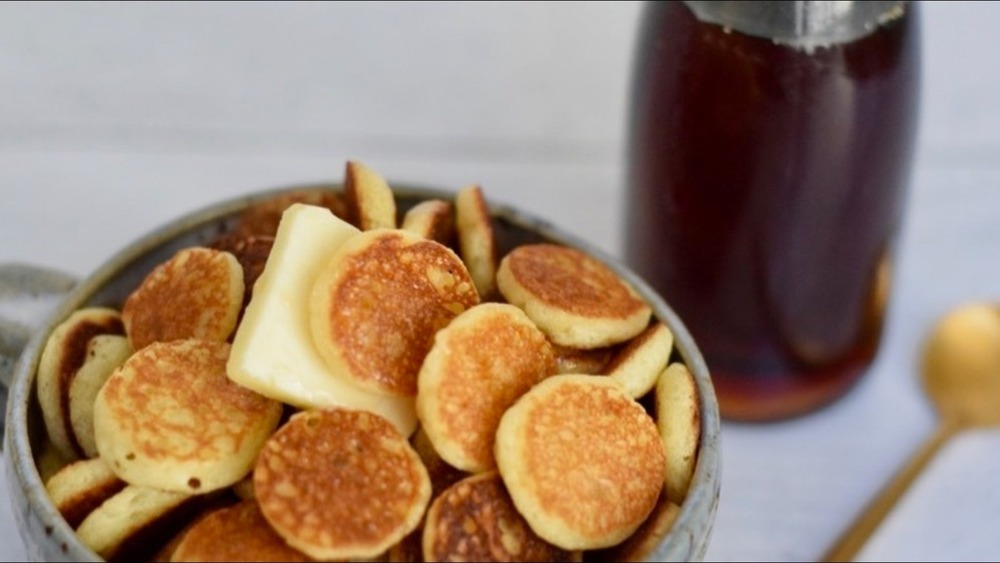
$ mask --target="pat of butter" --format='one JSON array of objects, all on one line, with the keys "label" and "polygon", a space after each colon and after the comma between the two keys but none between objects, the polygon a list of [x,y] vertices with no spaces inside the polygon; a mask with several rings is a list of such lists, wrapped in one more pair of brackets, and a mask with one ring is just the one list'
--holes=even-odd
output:
[{"label": "pat of butter", "polygon": [[415,398],[382,395],[360,388],[330,370],[314,346],[310,323],[309,300],[316,277],[342,243],[360,231],[338,218],[325,208],[295,203],[284,212],[267,263],[253,290],[253,295],[235,335],[227,368],[230,379],[265,396],[302,408],[344,407],[369,411],[387,418],[405,437],[416,429]]}]

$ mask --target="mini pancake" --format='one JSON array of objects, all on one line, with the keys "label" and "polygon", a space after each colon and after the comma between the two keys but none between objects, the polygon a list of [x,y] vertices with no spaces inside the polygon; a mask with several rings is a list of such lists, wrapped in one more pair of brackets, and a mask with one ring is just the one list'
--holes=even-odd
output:
[{"label": "mini pancake", "polygon": [[170,561],[177,562],[196,561],[213,562],[246,561],[273,562],[296,562],[313,561],[309,557],[289,546],[280,536],[276,534],[262,514],[258,505],[254,500],[241,502],[237,505],[216,510],[202,518],[186,532],[174,551]]},{"label": "mini pancake", "polygon": [[611,360],[614,348],[577,349],[554,345],[556,360],[556,371],[560,374],[578,374],[593,375],[605,373],[606,367]]},{"label": "mini pancake", "polygon": [[251,299],[254,285],[262,273],[274,243],[274,236],[252,235],[229,235],[221,238],[212,243],[211,248],[232,254],[240,264],[243,270],[244,288],[243,305],[244,309]]},{"label": "mini pancake", "polygon": [[481,188],[475,184],[459,191],[456,196],[456,222],[460,254],[474,280],[478,291],[483,299],[492,299],[496,292],[496,278],[498,258],[498,250],[491,218]]},{"label": "mini pancake", "polygon": [[652,511],[663,488],[665,465],[663,445],[654,421],[636,401],[615,381],[605,377],[580,375],[556,375],[538,384],[505,413],[497,430],[496,457],[500,474],[515,504],[536,534],[550,543],[567,550],[583,550],[601,548],[617,544],[633,533]]},{"label": "mini pancake", "polygon": [[429,477],[417,454],[402,435],[384,418],[364,411],[335,409],[302,412],[295,415],[270,438],[260,454],[254,473],[254,489],[263,514],[274,529],[289,545],[316,559],[369,558],[379,556],[418,526],[429,501],[431,490]]},{"label": "mini pancake", "polygon": [[126,486],[103,460],[97,458],[93,459],[77,461],[64,467],[46,482],[46,490],[53,503],[71,528],[77,528],[84,519],[95,509]]},{"label": "mini pancake", "polygon": [[566,246],[544,243],[519,246],[505,256],[497,273],[497,283],[500,291],[507,301],[525,310],[527,314],[549,337],[555,343],[566,347],[589,349],[620,343],[637,335],[648,325],[652,310],[634,290],[606,265],[578,250]]},{"label": "mini pancake", "polygon": [[662,323],[657,322],[633,339],[615,355],[606,369],[607,375],[621,383],[634,399],[642,397],[654,387],[658,377],[666,367],[673,347],[673,334],[667,326]]},{"label": "mini pancake", "polygon": [[182,250],[153,270],[127,299],[122,310],[122,318],[133,349],[138,351],[151,343],[193,338],[225,342],[234,329],[243,304],[244,290],[243,268],[231,253],[205,248],[195,247]]},{"label": "mini pancake", "polygon": [[206,502],[205,498],[187,494],[129,485],[110,498],[88,516],[76,530],[80,541],[107,561],[142,561],[156,553],[170,536],[170,530],[177,530],[194,517]]},{"label": "mini pancake", "polygon": [[452,466],[470,472],[481,472],[494,468],[493,446],[496,429],[502,415],[522,395],[536,384],[556,372],[555,360],[552,348],[545,336],[520,309],[508,304],[484,303],[467,310],[438,332],[433,346],[425,359],[418,378],[417,413],[424,430],[440,456]]},{"label": "mini pancake", "polygon": [[427,240],[407,231],[380,229],[360,233],[344,242],[317,277],[310,299],[310,319],[313,338],[316,348],[330,369],[365,389],[398,396],[414,396],[417,391],[417,376],[437,330],[445,326],[456,316],[479,302],[478,294],[464,265],[454,252],[439,243]]},{"label": "mini pancake", "polygon": [[51,441],[56,448],[66,459],[71,460],[87,457],[72,428],[69,390],[78,372],[87,360],[89,343],[97,335],[124,335],[125,329],[120,315],[116,310],[105,308],[85,308],[74,312],[55,329],[47,341],[40,359],[37,375],[37,393],[47,431]]},{"label": "mini pancake", "polygon": [[450,248],[453,243],[455,235],[455,228],[452,203],[443,200],[433,199],[421,202],[408,210],[404,216],[401,228],[419,235],[427,239],[436,241]]},{"label": "mini pancake", "polygon": [[669,500],[681,505],[686,497],[694,469],[700,435],[700,414],[696,384],[691,373],[683,363],[673,363],[665,369],[657,379],[655,395],[655,407],[658,429],[668,456],[665,478],[666,492]]},{"label": "mini pancake", "polygon": [[424,561],[570,561],[574,554],[551,545],[537,536],[515,507],[498,473],[492,471],[466,478],[446,490],[432,504],[427,514],[422,542]]},{"label": "mini pancake", "polygon": [[186,493],[204,493],[232,485],[249,472],[260,449],[277,424],[282,411],[282,405],[234,383],[226,376],[225,367],[229,352],[229,344],[202,340],[187,340],[152,344],[133,354],[125,364],[109,378],[97,397],[94,410],[94,422],[97,448],[101,456],[123,480],[133,484]]},{"label": "mini pancake", "polygon": [[283,212],[294,204],[298,203],[321,207],[328,209],[335,215],[343,219],[348,215],[346,202],[341,194],[328,190],[304,190],[290,192],[261,200],[252,204],[242,212],[236,225],[229,235],[240,237],[250,236],[275,237]]},{"label": "mini pancake", "polygon": [[396,205],[394,196],[388,184],[376,171],[357,161],[347,161],[344,188],[350,222],[363,231],[379,228],[396,228]]},{"label": "mini pancake", "polygon": [[680,512],[680,507],[662,495],[653,512],[637,530],[622,543],[605,550],[594,552],[596,560],[623,562],[640,562],[649,560],[651,555],[670,531]]},{"label": "mini pancake", "polygon": [[94,433],[93,414],[94,405],[98,393],[115,369],[122,365],[132,355],[132,349],[126,337],[119,335],[99,335],[92,338],[87,347],[86,359],[71,381],[69,388],[69,409],[73,432],[86,457],[91,458],[98,455]]}]

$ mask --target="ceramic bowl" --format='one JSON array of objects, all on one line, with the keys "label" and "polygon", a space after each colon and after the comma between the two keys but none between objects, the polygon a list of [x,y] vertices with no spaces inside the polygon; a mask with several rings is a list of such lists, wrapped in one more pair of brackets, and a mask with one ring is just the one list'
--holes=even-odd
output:
[{"label": "ceramic bowl", "polygon": [[[20,352],[17,364],[5,366],[9,391],[4,448],[10,500],[18,529],[29,559],[37,561],[99,561],[97,555],[81,543],[48,499],[37,465],[47,437],[35,391],[35,375],[42,350],[51,331],[72,312],[84,306],[107,306],[120,308],[125,298],[154,267],[184,247],[206,243],[235,224],[241,212],[255,202],[290,191],[311,190],[341,190],[338,185],[314,185],[266,191],[222,203],[185,215],[125,247],[104,265],[83,280],[73,283],[58,273],[9,265],[0,267],[0,300],[29,299],[70,289],[41,327],[25,335],[17,323],[0,320],[0,352],[9,360]],[[675,360],[684,362],[693,373],[699,390],[702,428],[698,460],[688,496],[673,527],[646,558],[652,561],[687,561],[703,559],[715,515],[720,490],[719,411],[705,362],[683,323],[657,293],[620,263],[588,244],[531,215],[509,207],[493,205],[491,211],[502,254],[519,244],[547,241],[576,247],[603,261],[634,286],[651,305],[655,316],[670,327],[675,335]],[[454,193],[422,188],[395,188],[394,192],[401,211],[429,198],[453,199]]]}]

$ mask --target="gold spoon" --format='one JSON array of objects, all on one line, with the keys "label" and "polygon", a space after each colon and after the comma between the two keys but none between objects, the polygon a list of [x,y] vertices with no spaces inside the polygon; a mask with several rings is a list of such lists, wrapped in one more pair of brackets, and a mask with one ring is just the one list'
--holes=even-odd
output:
[{"label": "gold spoon", "polygon": [[934,327],[925,345],[922,368],[924,386],[939,415],[939,423],[936,430],[840,537],[821,561],[851,561],[914,480],[944,443],[961,431],[972,428],[1000,425],[1000,307],[992,304],[977,303],[963,306],[945,315]]}]

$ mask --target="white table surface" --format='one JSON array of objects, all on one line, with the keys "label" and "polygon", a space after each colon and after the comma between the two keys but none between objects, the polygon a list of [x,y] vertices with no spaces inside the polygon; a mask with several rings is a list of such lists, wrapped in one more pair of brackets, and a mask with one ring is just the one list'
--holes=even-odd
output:
[{"label": "white table surface", "polygon": [[[347,158],[360,158],[393,180],[456,188],[478,181],[489,198],[525,207],[609,251],[619,255],[622,229],[622,143],[629,70],[639,5],[619,2],[591,4],[141,4],[0,4],[0,262],[29,262],[85,276],[127,242],[186,211],[260,188],[341,178]],[[881,353],[862,383],[841,401],[811,416],[772,425],[723,425],[723,493],[708,554],[710,560],[806,560],[818,557],[868,499],[932,430],[935,419],[916,382],[916,353],[933,320],[964,301],[1000,300],[1000,89],[994,34],[1000,4],[954,3],[924,4],[925,82],[919,150],[898,258],[897,277]],[[1000,438],[990,431],[957,440],[940,455],[861,556],[871,559],[1000,559],[992,524],[1000,520],[996,469],[1000,464]],[[25,558],[6,501],[6,486],[0,491],[0,561]]]}]

